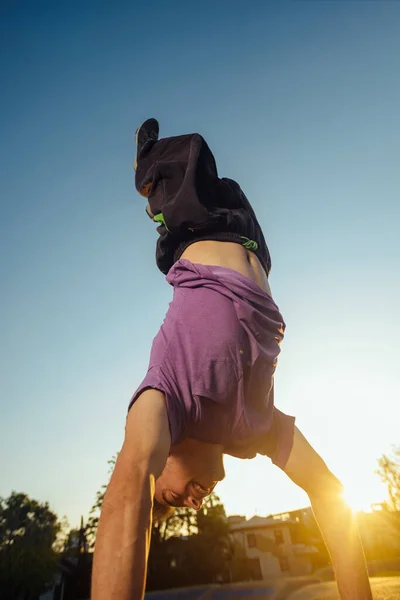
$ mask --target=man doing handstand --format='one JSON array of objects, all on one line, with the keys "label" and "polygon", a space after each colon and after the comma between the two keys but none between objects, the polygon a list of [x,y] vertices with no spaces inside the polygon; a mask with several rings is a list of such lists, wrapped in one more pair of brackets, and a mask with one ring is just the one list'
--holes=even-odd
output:
[{"label": "man doing handstand", "polygon": [[158,139],[158,122],[150,118],[136,132],[135,184],[140,194],[148,199],[147,214],[158,226],[156,263],[174,289],[173,298],[164,321],[153,342],[148,372],[130,402],[123,445],[105,495],[96,541],[91,600],[141,600],[144,595],[152,519],[162,520],[174,507],[185,506],[200,510],[203,500],[224,477],[223,454],[249,459],[259,454],[267,456],[308,494],[316,518],[330,554],[342,600],[371,600],[372,596],[361,544],[351,511],[342,498],[342,485],[296,427],[293,419],[274,406],[274,373],[286,325],[272,297],[268,279],[271,267],[270,255],[254,211],[238,184],[232,180],[218,177],[215,160],[205,140],[197,134]]}]

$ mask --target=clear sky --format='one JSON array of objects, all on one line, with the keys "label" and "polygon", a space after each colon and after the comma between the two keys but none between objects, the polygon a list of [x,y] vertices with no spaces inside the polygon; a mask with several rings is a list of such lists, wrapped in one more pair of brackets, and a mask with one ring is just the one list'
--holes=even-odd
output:
[{"label": "clear sky", "polygon": [[[238,180],[255,208],[272,254],[271,288],[288,325],[276,377],[276,405],[297,418],[297,423],[338,476],[342,478],[356,507],[385,497],[375,472],[377,458],[400,441],[400,276],[400,162],[400,2],[261,1],[145,2],[56,2],[3,0],[0,9],[0,203],[1,304],[0,309],[0,496],[14,489],[48,502],[60,516],[66,514],[73,526],[89,512],[97,490],[107,479],[107,460],[120,448],[128,400],[145,374],[150,347],[171,298],[171,290],[154,264],[155,231],[133,186],[134,129],[149,115],[159,118],[162,136],[198,131],[206,137],[217,159],[220,174]],[[226,459],[227,479],[218,489],[229,513],[264,514],[306,506],[308,498],[266,459],[242,461]]]}]

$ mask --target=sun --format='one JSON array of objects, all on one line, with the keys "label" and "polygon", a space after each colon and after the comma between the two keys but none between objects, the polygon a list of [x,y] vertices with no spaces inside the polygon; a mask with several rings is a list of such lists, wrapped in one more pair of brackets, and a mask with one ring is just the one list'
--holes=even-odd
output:
[{"label": "sun", "polygon": [[371,505],[375,502],[365,497],[362,490],[346,489],[343,495],[344,500],[350,507],[354,513],[361,512],[372,512]]},{"label": "sun", "polygon": [[372,512],[372,505],[375,505],[385,501],[385,490],[378,486],[370,485],[372,486],[365,486],[347,485],[343,494],[343,498],[355,513],[360,512]]}]

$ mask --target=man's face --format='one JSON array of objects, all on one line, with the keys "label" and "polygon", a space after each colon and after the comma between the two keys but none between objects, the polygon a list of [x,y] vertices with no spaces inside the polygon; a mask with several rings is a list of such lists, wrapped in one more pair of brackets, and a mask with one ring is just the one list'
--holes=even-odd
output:
[{"label": "man's face", "polygon": [[155,500],[164,505],[178,507],[184,506],[200,510],[204,498],[211,494],[218,481],[222,480],[225,476],[222,451],[208,444],[203,444],[194,440],[186,440],[179,445],[172,447],[164,469],[155,486]]}]

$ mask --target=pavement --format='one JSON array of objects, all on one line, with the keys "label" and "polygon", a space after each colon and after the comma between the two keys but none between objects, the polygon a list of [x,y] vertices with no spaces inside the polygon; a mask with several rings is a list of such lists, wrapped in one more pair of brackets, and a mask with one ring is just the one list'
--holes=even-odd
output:
[{"label": "pavement", "polygon": [[321,581],[313,576],[304,576],[300,577],[280,578],[276,580],[268,582],[243,582],[239,583],[218,585],[219,584],[185,588],[177,588],[169,590],[154,592],[148,592],[146,595],[146,600],[287,600],[290,594],[301,587]]},{"label": "pavement", "polygon": [[[315,578],[305,576],[267,583],[255,582],[249,582],[233,584],[199,586],[187,588],[178,588],[171,590],[146,593],[146,600],[340,600],[335,582],[326,582],[322,583]],[[400,576],[383,577],[371,578],[374,600],[400,600]]]},{"label": "pavement", "polygon": [[[340,600],[336,585],[333,581],[319,584],[313,584],[288,595],[286,600]],[[374,600],[400,600],[400,577],[379,577],[370,579],[373,592],[373,596]]]}]

